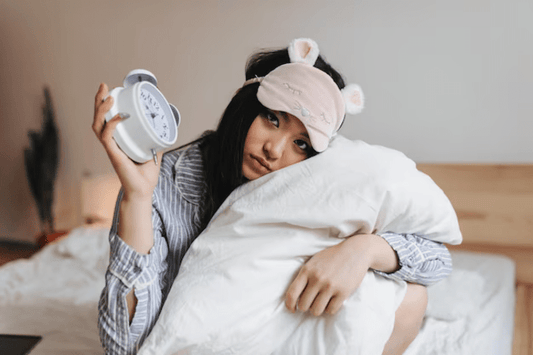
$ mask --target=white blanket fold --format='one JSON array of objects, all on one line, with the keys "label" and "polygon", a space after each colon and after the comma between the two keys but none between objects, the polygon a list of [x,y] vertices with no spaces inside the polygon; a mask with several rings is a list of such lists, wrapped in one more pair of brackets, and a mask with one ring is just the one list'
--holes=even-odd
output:
[{"label": "white blanket fold", "polygon": [[288,312],[283,302],[286,290],[303,264],[314,254],[356,233],[378,233],[388,231],[417,234],[436,241],[457,244],[461,242],[461,234],[453,207],[441,189],[427,176],[417,170],[413,162],[398,151],[336,136],[327,151],[307,160],[248,183],[235,190],[220,208],[208,227],[194,242],[182,263],[180,272],[165,303],[158,321],[138,354],[318,354],[380,354],[392,331],[395,312],[405,293],[405,283],[388,280],[369,271],[359,288],[336,315],[315,317],[308,314]]}]

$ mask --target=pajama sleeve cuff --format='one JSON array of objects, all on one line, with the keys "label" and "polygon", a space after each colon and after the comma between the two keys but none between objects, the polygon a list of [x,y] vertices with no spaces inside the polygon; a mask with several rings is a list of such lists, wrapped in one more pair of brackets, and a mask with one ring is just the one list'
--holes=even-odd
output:
[{"label": "pajama sleeve cuff", "polygon": [[397,254],[399,262],[399,269],[391,273],[386,273],[379,271],[374,271],[378,274],[391,279],[401,280],[428,286],[445,278],[452,272],[452,261],[451,256],[447,248],[441,243],[435,242],[413,234],[399,234],[387,232],[380,235],[391,247]]}]

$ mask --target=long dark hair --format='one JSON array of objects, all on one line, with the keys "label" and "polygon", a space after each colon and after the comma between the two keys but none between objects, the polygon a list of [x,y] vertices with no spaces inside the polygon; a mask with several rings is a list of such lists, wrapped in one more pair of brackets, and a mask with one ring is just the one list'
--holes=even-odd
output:
[{"label": "long dark hair", "polygon": [[202,140],[200,146],[203,156],[205,168],[207,192],[202,219],[203,228],[207,225],[212,216],[232,191],[246,181],[242,173],[243,153],[246,136],[251,125],[257,116],[267,109],[257,100],[257,91],[260,84],[256,83],[245,86],[236,93],[225,110],[216,130],[209,133]]},{"label": "long dark hair", "polygon": [[[265,113],[268,109],[261,104],[257,98],[258,82],[244,86],[236,93],[225,110],[215,131],[204,133],[203,137],[198,139],[203,156],[205,168],[205,176],[207,188],[207,195],[204,201],[202,220],[202,228],[206,227],[212,216],[232,191],[246,181],[242,173],[242,166],[244,145],[248,131],[252,123],[258,115]],[[262,51],[252,55],[246,63],[245,74],[247,80],[256,77],[263,77],[279,66],[290,62],[288,50],[286,48],[277,50]],[[340,89],[344,88],[345,84],[341,74],[334,69],[323,57],[319,56],[315,64],[316,67],[330,75]],[[316,152],[311,152],[309,156],[316,154]]]}]

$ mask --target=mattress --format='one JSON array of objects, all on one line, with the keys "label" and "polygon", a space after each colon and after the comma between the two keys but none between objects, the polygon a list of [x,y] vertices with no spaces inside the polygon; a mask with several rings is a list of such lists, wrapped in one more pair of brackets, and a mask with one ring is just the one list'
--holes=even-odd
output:
[{"label": "mattress", "polygon": [[[32,350],[31,355],[90,354],[102,354],[97,329],[97,305],[100,292],[104,285],[104,276],[109,256],[108,229],[81,227],[74,230],[66,237],[46,247],[30,259],[11,262],[0,268],[0,333],[32,335],[42,335],[44,339]],[[429,301],[425,319],[420,333],[407,351],[406,355],[425,354],[511,354],[514,318],[515,290],[515,274],[514,263],[508,258],[496,255],[465,252],[452,252],[454,270],[448,278],[428,288]]]}]

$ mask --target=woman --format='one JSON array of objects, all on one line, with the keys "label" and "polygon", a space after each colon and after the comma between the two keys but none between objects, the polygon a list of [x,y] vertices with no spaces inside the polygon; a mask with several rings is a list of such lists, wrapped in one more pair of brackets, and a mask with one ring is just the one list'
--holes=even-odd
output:
[{"label": "woman", "polygon": [[[115,127],[122,118],[117,116],[105,124],[104,116],[113,104],[106,85],[101,84],[96,96],[93,130],[102,144],[122,184],[110,237],[111,258],[99,306],[99,326],[102,343],[108,353],[132,354],[136,352],[154,325],[188,247],[206,226],[217,209],[235,188],[249,181],[304,160],[327,148],[328,141],[344,121],[344,108],[339,106],[340,91],[345,85],[341,75],[320,56],[316,44],[309,40],[294,40],[288,48],[256,54],[249,60],[246,70],[246,83],[235,95],[224,112],[216,131],[206,133],[183,149],[159,154],[160,166],[151,163],[135,164],[120,150],[112,138]],[[383,235],[354,235],[338,245],[318,253],[306,263],[287,291],[286,304],[290,311],[310,312],[317,316],[325,312],[333,314],[341,307],[344,300],[357,289],[365,273],[371,268],[389,278],[400,278],[410,283],[405,299],[397,311],[394,331],[385,348],[385,354],[402,353],[417,334],[425,311],[427,296],[424,286],[445,277],[451,270],[451,259],[444,245],[423,239],[418,236],[387,233]],[[284,90],[289,90],[292,95],[301,95],[295,87],[299,82],[312,92],[310,96],[295,106]],[[323,121],[314,118],[306,108],[325,105]],[[299,60],[308,66],[288,65]]]}]

